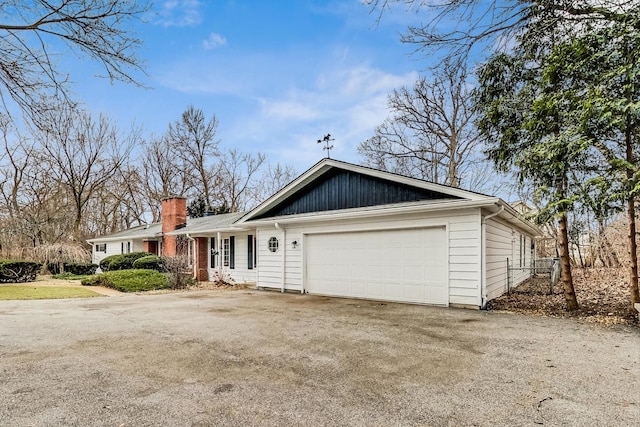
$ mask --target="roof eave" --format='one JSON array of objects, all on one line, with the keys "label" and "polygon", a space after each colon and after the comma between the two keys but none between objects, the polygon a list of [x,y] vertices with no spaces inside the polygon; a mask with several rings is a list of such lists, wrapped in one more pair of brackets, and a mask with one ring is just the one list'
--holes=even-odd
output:
[{"label": "roof eave", "polygon": [[206,230],[192,230],[182,229],[166,233],[168,235],[176,236],[181,235],[187,235],[197,237],[201,235],[207,235],[216,233],[221,232],[227,232],[246,231],[251,228],[245,227],[224,227],[222,228],[214,228]]},{"label": "roof eave", "polygon": [[289,184],[242,217],[237,220],[235,224],[240,224],[251,221],[251,218],[255,217],[267,211],[292,193],[304,187],[311,182],[318,176],[323,174],[327,170],[336,167],[375,177],[382,179],[391,180],[407,185],[418,187],[473,201],[483,201],[492,200],[495,198],[481,194],[428,182],[418,179],[376,170],[362,166],[330,159],[324,159],[317,163]]},{"label": "roof eave", "polygon": [[417,213],[422,212],[437,212],[455,209],[476,208],[495,205],[501,200],[498,198],[487,198],[484,200],[456,200],[439,203],[413,203],[401,206],[393,206],[385,205],[375,206],[365,210],[360,208],[347,210],[335,211],[326,211],[318,214],[310,215],[305,214],[284,216],[253,220],[249,220],[244,224],[257,226],[262,225],[268,225],[276,223],[284,224],[291,223],[305,223],[317,221],[325,221],[341,219],[355,219],[365,217],[370,217]]}]

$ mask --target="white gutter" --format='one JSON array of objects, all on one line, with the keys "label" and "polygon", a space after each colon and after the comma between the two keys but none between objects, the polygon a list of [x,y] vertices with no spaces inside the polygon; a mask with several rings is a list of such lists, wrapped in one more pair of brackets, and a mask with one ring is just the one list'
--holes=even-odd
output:
[{"label": "white gutter", "polygon": [[282,275],[281,292],[285,292],[285,286],[286,252],[286,230],[280,226],[278,222],[274,223],[276,229],[282,231],[282,256],[281,265]]},{"label": "white gutter", "polygon": [[501,214],[504,210],[504,205],[500,205],[500,209],[496,212],[487,216],[481,217],[481,284],[481,308],[484,309],[486,308],[487,300],[487,291],[486,276],[487,272],[486,263],[486,221]]}]

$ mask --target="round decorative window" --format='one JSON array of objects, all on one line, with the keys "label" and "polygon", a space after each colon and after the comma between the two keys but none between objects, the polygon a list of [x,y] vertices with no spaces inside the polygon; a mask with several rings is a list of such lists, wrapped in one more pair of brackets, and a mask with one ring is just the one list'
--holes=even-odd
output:
[{"label": "round decorative window", "polygon": [[271,237],[268,242],[268,248],[270,252],[277,252],[279,246],[279,242],[277,238],[275,237]]}]

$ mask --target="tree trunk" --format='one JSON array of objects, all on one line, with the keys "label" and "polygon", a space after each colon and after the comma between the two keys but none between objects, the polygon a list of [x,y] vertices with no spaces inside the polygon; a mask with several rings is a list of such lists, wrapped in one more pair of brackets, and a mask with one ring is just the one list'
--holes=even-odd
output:
[{"label": "tree trunk", "polygon": [[[629,244],[629,274],[631,298],[631,304],[632,308],[635,303],[640,303],[640,297],[638,281],[638,268],[637,251],[636,230],[635,207],[635,199],[632,194],[627,201],[627,211],[629,218],[629,232],[628,236]],[[626,153],[626,159],[629,164],[633,164],[633,150],[631,133],[628,129],[625,133]],[[628,183],[633,179],[633,171],[628,167],[626,173]]]},{"label": "tree trunk", "polygon": [[629,241],[629,274],[631,298],[631,304],[640,303],[640,299],[638,273],[637,248],[635,212],[634,200],[635,199],[631,198],[628,201],[629,229],[629,233],[628,237]]},{"label": "tree trunk", "polygon": [[579,308],[573,284],[569,248],[568,241],[567,218],[566,213],[561,213],[558,224],[558,247],[560,256],[561,270],[561,275],[560,280],[562,284],[566,303],[566,307],[569,312]]}]

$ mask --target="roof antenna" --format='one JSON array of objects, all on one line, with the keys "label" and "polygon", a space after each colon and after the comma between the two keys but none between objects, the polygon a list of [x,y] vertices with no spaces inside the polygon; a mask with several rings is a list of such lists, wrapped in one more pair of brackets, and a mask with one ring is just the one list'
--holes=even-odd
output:
[{"label": "roof antenna", "polygon": [[324,144],[323,150],[327,150],[327,158],[330,158],[330,150],[335,147],[333,145],[329,145],[330,142],[335,140],[335,138],[331,138],[331,134],[327,134],[321,139],[317,140],[318,145],[319,144],[324,142],[325,146]]}]

